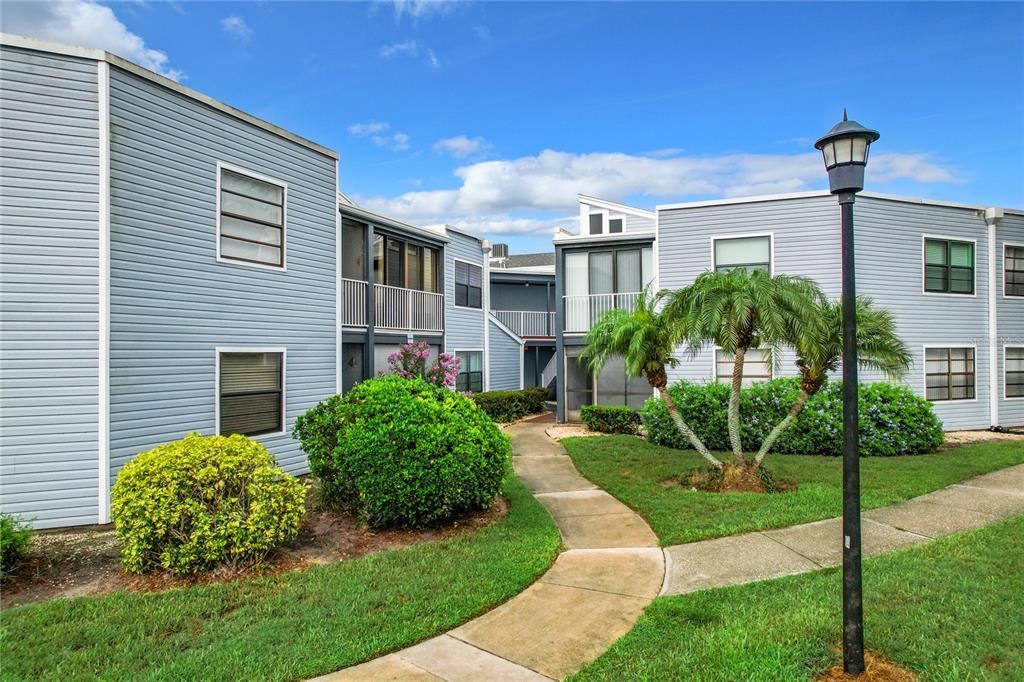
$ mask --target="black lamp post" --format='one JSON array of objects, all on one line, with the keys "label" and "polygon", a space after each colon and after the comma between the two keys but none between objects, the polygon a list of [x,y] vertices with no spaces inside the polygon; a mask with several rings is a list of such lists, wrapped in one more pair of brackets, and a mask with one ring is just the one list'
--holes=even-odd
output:
[{"label": "black lamp post", "polygon": [[858,443],[858,368],[856,336],[856,307],[853,208],[856,193],[863,189],[863,179],[870,144],[879,138],[879,133],[848,119],[844,108],[843,119],[814,144],[822,152],[830,183],[830,191],[837,196],[841,211],[843,349],[842,375],[843,381],[843,640],[844,671],[855,675],[864,671],[864,663],[861,555],[860,482]]}]

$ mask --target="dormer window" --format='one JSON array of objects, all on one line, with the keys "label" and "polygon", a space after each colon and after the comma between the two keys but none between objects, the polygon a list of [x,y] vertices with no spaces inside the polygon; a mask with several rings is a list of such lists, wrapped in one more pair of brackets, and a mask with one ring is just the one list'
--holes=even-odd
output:
[{"label": "dormer window", "polygon": [[624,222],[622,218],[613,218],[609,220],[609,230],[608,228],[609,233],[623,233],[623,224]]},{"label": "dormer window", "polygon": [[603,230],[603,222],[604,216],[600,213],[593,213],[589,215],[589,234],[596,235],[602,234]]}]

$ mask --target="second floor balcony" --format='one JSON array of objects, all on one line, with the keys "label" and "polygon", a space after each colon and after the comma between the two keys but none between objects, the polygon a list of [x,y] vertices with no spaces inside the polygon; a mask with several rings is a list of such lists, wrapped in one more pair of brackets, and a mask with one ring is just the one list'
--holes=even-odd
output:
[{"label": "second floor balcony", "polygon": [[587,333],[606,312],[616,309],[622,309],[628,312],[633,312],[636,308],[636,302],[641,293],[637,292],[598,294],[563,296],[565,317],[564,333]]},{"label": "second floor balcony", "polygon": [[555,334],[555,313],[542,311],[504,310],[493,310],[492,312],[499,321],[520,337],[527,338],[553,338]]},{"label": "second floor balcony", "polygon": [[[444,299],[443,294],[374,283],[374,328],[385,331],[424,332],[442,332],[444,328]],[[367,292],[368,282],[345,278],[342,282],[342,325],[349,327],[368,327]]]}]

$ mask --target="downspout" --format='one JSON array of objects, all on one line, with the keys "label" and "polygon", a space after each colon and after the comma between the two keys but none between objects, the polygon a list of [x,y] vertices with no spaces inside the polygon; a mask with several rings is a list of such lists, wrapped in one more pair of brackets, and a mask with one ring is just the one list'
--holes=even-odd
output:
[{"label": "downspout", "polygon": [[1004,215],[1003,208],[987,208],[984,212],[984,216],[987,226],[988,250],[988,333],[990,424],[990,429],[994,431],[1000,430],[999,406],[999,376],[997,299],[997,271],[999,259],[996,249],[996,233],[997,225]]},{"label": "downspout", "polygon": [[555,269],[556,273],[555,282],[555,351],[556,373],[555,383],[556,401],[556,423],[566,423],[565,367],[564,338],[564,274],[563,251],[561,246],[555,245]]},{"label": "downspout", "polygon": [[484,348],[483,358],[484,370],[484,391],[490,391],[490,347],[489,343],[490,315],[490,255],[492,248],[490,241],[485,239],[481,245],[483,256],[483,274],[482,278],[483,290],[483,300]]}]

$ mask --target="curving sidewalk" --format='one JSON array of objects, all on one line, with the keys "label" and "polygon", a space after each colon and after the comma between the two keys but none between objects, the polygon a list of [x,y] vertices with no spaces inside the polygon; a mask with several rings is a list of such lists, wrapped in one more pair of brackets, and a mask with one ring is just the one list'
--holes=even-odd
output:
[{"label": "curving sidewalk", "polygon": [[[630,630],[645,608],[657,595],[671,595],[806,572],[841,563],[840,518],[662,548],[642,517],[580,475],[561,445],[546,436],[544,424],[524,422],[507,428],[512,440],[515,472],[553,516],[567,549],[538,581],[506,603],[449,632],[406,649],[316,679],[322,681],[442,680],[454,682],[485,680],[532,681],[565,678],[602,654],[613,642]],[[862,514],[863,554],[869,556],[920,543],[1024,513],[1024,463],[967,480],[905,502]]]},{"label": "curving sidewalk", "polygon": [[661,589],[664,576],[664,555],[653,532],[640,516],[580,475],[562,447],[545,435],[545,424],[525,422],[507,428],[512,439],[514,470],[554,518],[567,549],[538,581],[504,604],[447,633],[413,646],[317,679],[323,681],[444,680],[453,682],[487,680],[529,681],[565,678],[596,658],[630,629]]}]

